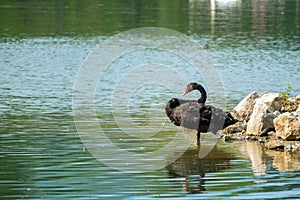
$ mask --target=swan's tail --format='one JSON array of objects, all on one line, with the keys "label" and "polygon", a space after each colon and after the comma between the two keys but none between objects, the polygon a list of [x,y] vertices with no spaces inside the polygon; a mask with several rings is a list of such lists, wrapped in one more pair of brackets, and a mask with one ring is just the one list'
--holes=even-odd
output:
[{"label": "swan's tail", "polygon": [[226,112],[225,114],[225,118],[224,127],[222,128],[226,128],[228,126],[235,124],[237,121],[238,123],[238,120],[234,118],[231,114],[232,113]]}]

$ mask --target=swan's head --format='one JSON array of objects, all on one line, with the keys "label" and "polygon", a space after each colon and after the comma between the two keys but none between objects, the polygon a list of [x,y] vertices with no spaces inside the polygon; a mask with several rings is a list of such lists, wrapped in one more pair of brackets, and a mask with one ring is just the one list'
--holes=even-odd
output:
[{"label": "swan's head", "polygon": [[183,96],[196,89],[197,89],[198,84],[196,83],[192,82],[188,84],[183,94]]}]

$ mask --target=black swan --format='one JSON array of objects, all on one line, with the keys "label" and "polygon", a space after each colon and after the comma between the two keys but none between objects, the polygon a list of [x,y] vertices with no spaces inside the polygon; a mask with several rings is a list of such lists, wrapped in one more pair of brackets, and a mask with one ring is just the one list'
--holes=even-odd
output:
[{"label": "black swan", "polygon": [[165,109],[167,116],[170,118],[171,122],[177,126],[181,126],[186,128],[193,129],[197,130],[197,140],[201,139],[200,138],[200,133],[210,132],[216,133],[220,130],[224,129],[224,128],[237,122],[237,121],[229,112],[225,112],[221,109],[213,107],[214,106],[205,105],[205,103],[207,96],[206,92],[202,85],[195,83],[189,83],[186,88],[183,94],[184,95],[194,90],[199,90],[202,96],[197,100],[186,100],[175,98],[173,98],[167,102]]}]

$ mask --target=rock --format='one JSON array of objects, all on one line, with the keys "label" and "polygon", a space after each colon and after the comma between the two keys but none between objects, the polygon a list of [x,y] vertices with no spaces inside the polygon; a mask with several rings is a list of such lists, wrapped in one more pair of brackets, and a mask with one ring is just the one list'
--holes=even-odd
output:
[{"label": "rock", "polygon": [[299,107],[300,103],[299,94],[297,97],[293,97],[285,99],[285,100],[281,108],[280,109],[281,112],[288,112],[297,111]]},{"label": "rock", "polygon": [[255,102],[256,99],[259,98],[259,94],[255,92],[253,92],[243,99],[234,109],[232,113],[232,114],[237,120],[242,121],[248,121],[252,113]]},{"label": "rock", "polygon": [[267,93],[263,95],[260,98],[261,101],[266,104],[267,108],[268,106],[270,110],[274,112],[275,111],[281,110],[280,109],[285,101],[285,99],[278,93]]},{"label": "rock", "polygon": [[236,137],[233,137],[229,135],[223,135],[222,137],[225,142],[230,142],[237,141],[241,140],[241,138],[234,136]]},{"label": "rock", "polygon": [[296,98],[296,101],[298,105],[296,112],[300,114],[300,96],[299,94]]},{"label": "rock", "polygon": [[295,112],[290,112],[291,115],[296,117],[297,120],[300,120],[300,112],[294,111]]},{"label": "rock", "polygon": [[268,131],[268,136],[271,137],[272,137],[276,138],[276,134],[275,131],[270,131],[269,133]]},{"label": "rock", "polygon": [[279,150],[284,148],[284,144],[280,141],[276,140],[269,140],[271,141],[267,141],[265,144],[265,147],[268,149],[274,149]]},{"label": "rock", "polygon": [[229,126],[224,129],[223,130],[224,133],[229,134],[237,133],[241,132],[245,132],[247,127],[246,122],[238,122],[234,124]]},{"label": "rock", "polygon": [[247,126],[246,133],[249,135],[253,135],[260,136],[265,134],[269,131],[275,128],[274,127],[273,121],[276,117],[276,116],[269,108],[264,102],[259,99],[257,99],[253,109],[253,111],[247,124]]},{"label": "rock", "polygon": [[275,119],[274,120],[274,124],[276,132],[276,136],[281,138],[285,140],[296,140],[300,139],[300,119],[292,113],[289,113],[287,112],[280,115]]},{"label": "rock", "polygon": [[279,116],[281,113],[278,111],[273,112],[274,115]]}]

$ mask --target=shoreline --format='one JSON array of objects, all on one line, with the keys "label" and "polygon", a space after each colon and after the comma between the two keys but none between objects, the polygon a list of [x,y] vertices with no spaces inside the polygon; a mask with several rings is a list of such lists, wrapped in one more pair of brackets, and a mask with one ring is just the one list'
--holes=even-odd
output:
[{"label": "shoreline", "polygon": [[264,148],[273,150],[297,152],[300,153],[300,95],[293,97],[288,97],[288,93],[266,93],[260,96],[257,92],[253,92],[248,95],[235,107],[231,113],[238,121],[236,124],[227,127],[220,132],[221,140],[222,138],[225,142],[244,141],[255,141],[260,143]]},{"label": "shoreline", "polygon": [[219,137],[227,143],[228,143],[240,141],[259,142],[262,146],[263,147],[270,150],[284,151],[291,152],[295,152],[300,153],[300,141],[298,140],[285,141],[273,135],[265,136],[257,136],[249,135],[245,132],[237,132],[239,133],[228,134],[222,133]]}]

